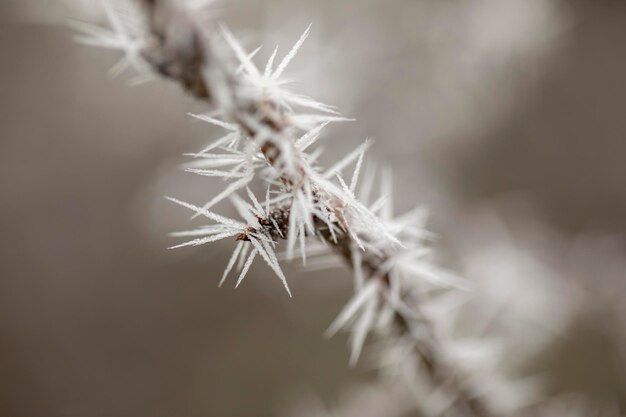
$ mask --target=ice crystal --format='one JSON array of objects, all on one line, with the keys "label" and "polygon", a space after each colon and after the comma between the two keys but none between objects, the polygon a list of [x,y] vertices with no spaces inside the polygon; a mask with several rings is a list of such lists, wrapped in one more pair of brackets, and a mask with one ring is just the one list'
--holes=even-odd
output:
[{"label": "ice crystal", "polygon": [[[173,70],[163,69],[173,62],[145,58],[145,48],[171,47],[164,38],[171,34],[167,30],[154,37],[155,21],[138,19],[134,8],[120,9],[105,1],[110,30],[80,24],[81,41],[93,45],[122,51],[125,56],[114,68],[115,73],[130,67],[145,75],[152,66],[165,76],[181,83],[190,94],[214,107],[207,114],[191,114],[193,118],[227,131],[221,137],[198,151],[187,153],[191,160],[184,166],[186,172],[205,177],[213,177],[226,182],[223,190],[203,204],[197,205],[170,198],[172,202],[191,210],[194,218],[208,219],[211,223],[172,235],[187,239],[171,249],[202,245],[222,240],[233,240],[234,248],[218,284],[223,284],[234,269],[239,273],[234,286],[239,286],[250,271],[256,258],[260,257],[280,280],[288,294],[292,295],[275,250],[282,240],[286,241],[286,258],[297,257],[314,268],[336,265],[337,254],[352,266],[355,294],[328,329],[329,336],[343,329],[350,330],[350,362],[353,366],[360,358],[367,338],[372,333],[387,337],[388,362],[415,362],[414,373],[423,362],[440,369],[435,376],[445,390],[439,397],[448,408],[457,401],[475,401],[464,389],[465,380],[439,361],[473,357],[478,364],[482,353],[489,357],[493,351],[475,344],[439,350],[438,333],[428,326],[429,318],[416,300],[424,294],[468,289],[465,282],[431,263],[427,242],[431,237],[424,229],[425,213],[420,208],[394,218],[392,175],[383,170],[379,196],[373,201],[376,174],[365,168],[365,154],[373,142],[366,141],[326,169],[319,161],[321,150],[317,144],[329,123],[350,120],[339,114],[336,108],[288,90],[290,81],[283,76],[310,34],[310,25],[281,60],[276,47],[261,71],[254,61],[260,48],[248,52],[224,24],[213,30],[195,28],[191,19],[172,19],[176,25],[174,46],[184,43],[184,53]],[[234,219],[218,214],[215,208],[226,200],[230,201],[241,219]],[[265,189],[265,199],[259,200],[249,187]],[[207,1],[196,0],[185,3],[188,7],[202,7]],[[143,5],[156,9],[158,2],[145,0]],[[430,298],[430,311],[443,311],[431,305],[435,302]],[[207,41],[199,47],[199,39]],[[315,237],[318,243],[309,242]]]}]

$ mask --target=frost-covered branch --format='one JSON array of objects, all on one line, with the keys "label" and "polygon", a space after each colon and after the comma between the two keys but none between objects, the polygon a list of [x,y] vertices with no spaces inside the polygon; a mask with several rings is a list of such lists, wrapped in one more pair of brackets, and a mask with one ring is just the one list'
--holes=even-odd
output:
[{"label": "frost-covered branch", "polygon": [[[382,364],[401,366],[420,395],[419,405],[426,414],[445,416],[490,416],[474,380],[458,364],[451,345],[444,343],[432,317],[433,308],[463,297],[464,282],[430,264],[423,212],[415,210],[397,218],[393,217],[391,176],[383,172],[380,197],[373,198],[375,178],[372,171],[362,174],[364,155],[370,143],[365,143],[326,170],[317,161],[321,151],[312,149],[329,123],[347,120],[332,107],[287,90],[284,72],[309,34],[309,27],[281,61],[276,48],[262,71],[252,61],[258,50],[248,53],[224,25],[199,25],[189,10],[191,2],[178,2],[176,6],[164,0],[143,0],[122,10],[104,2],[112,30],[79,25],[85,43],[124,50],[126,56],[115,68],[116,73],[132,65],[145,79],[154,71],[180,84],[188,94],[206,103],[207,113],[192,116],[224,129],[226,134],[200,151],[189,155],[192,159],[186,166],[186,171],[202,176],[217,177],[227,181],[225,189],[204,204],[197,205],[170,199],[213,223],[175,235],[191,239],[174,247],[196,246],[229,238],[237,243],[220,283],[236,268],[239,272],[236,285],[241,284],[256,257],[260,257],[279,277],[291,297],[291,292],[279,263],[275,248],[280,240],[286,240],[287,257],[315,258],[317,262],[328,262],[327,254],[338,254],[354,270],[355,294],[329,329],[329,335],[346,328],[352,329],[350,363],[356,363],[368,334],[374,330],[383,346]],[[233,203],[242,220],[236,220],[216,214],[212,209],[226,198]],[[264,182],[265,197],[259,200],[249,188],[253,180]],[[345,171],[352,165],[354,170],[348,180]],[[316,245],[308,241],[313,237],[319,238]]]}]

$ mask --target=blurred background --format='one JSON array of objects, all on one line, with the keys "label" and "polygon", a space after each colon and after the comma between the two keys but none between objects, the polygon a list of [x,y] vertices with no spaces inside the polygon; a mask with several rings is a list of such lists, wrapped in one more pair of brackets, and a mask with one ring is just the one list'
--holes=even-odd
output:
[{"label": "blurred background", "polygon": [[[302,397],[313,396],[328,404],[340,404],[348,387],[370,383],[374,375],[366,359],[354,369],[348,368],[344,335],[326,341],[321,334],[352,292],[348,271],[303,272],[296,264],[285,267],[295,298],[287,298],[280,283],[260,262],[236,292],[231,281],[218,291],[217,283],[233,247],[230,241],[182,251],[166,251],[174,242],[168,232],[189,228],[188,212],[163,200],[164,194],[200,204],[209,199],[222,184],[180,172],[181,153],[198,150],[218,132],[188,119],[185,112],[200,108],[171,84],[162,82],[130,87],[126,75],[112,80],[107,74],[117,54],[78,45],[66,19],[97,21],[103,17],[96,1],[6,0],[0,3],[0,271],[0,415],[8,417],[237,416],[288,416]],[[477,291],[460,333],[487,334],[505,345],[502,368],[519,377],[541,376],[548,396],[576,395],[577,401],[613,409],[626,402],[626,3],[607,0],[238,0],[217,2],[215,13],[241,35],[251,49],[263,43],[260,58],[267,58],[277,43],[284,54],[311,21],[314,31],[290,71],[297,90],[334,105],[358,121],[332,127],[325,136],[326,155],[339,155],[369,137],[376,139],[369,157],[393,167],[398,212],[420,204],[428,207],[441,263],[475,282]],[[364,415],[347,409],[344,415]],[[231,214],[227,203],[219,210]]]}]

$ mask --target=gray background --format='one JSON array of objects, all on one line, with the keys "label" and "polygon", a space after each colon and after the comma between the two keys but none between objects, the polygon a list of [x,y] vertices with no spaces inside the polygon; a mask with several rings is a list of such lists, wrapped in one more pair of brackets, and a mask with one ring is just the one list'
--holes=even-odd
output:
[{"label": "gray background", "polygon": [[[106,74],[116,55],[77,45],[62,20],[66,17],[90,18],[69,3],[14,0],[0,4],[0,226],[0,414],[7,417],[116,416],[274,416],[301,391],[310,391],[332,402],[344,386],[373,376],[366,366],[348,369],[344,335],[326,342],[321,334],[351,293],[348,272],[301,273],[297,265],[286,267],[295,298],[289,301],[275,278],[260,262],[236,292],[231,281],[219,291],[216,285],[233,245],[227,241],[194,250],[165,251],[174,242],[166,233],[188,227],[188,213],[163,200],[165,194],[199,203],[213,195],[221,185],[180,173],[181,153],[198,149],[218,132],[189,121],[184,112],[200,108],[182,96],[175,86],[160,82],[129,88],[126,76],[111,81]],[[550,269],[550,275],[584,288],[566,336],[550,343],[536,368],[556,374],[554,390],[574,388],[586,392],[600,384],[600,394],[624,398],[623,308],[612,309],[623,301],[626,218],[626,116],[626,6],[620,1],[353,0],[239,1],[225,4],[220,13],[232,27],[250,40],[248,46],[267,45],[260,55],[267,57],[277,42],[286,50],[310,21],[314,32],[290,72],[298,90],[335,105],[357,122],[334,127],[326,133],[327,161],[371,136],[376,140],[371,156],[394,167],[399,210],[423,203],[432,209],[430,227],[439,234],[440,261],[473,279],[491,266],[474,262],[483,248],[512,248]],[[507,275],[527,271],[512,262],[501,277],[506,287]]]}]

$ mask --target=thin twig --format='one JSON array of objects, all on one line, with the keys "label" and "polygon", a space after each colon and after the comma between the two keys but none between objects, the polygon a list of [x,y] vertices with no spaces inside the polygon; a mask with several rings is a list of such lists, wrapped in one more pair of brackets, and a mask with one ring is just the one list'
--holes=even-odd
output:
[{"label": "thin twig", "polygon": [[[240,93],[243,82],[215,46],[212,37],[197,26],[191,17],[164,0],[141,0],[152,37],[143,50],[143,56],[156,72],[178,83],[190,95],[204,102],[213,109],[219,109],[224,118],[237,125],[258,147],[268,164],[276,167],[280,163],[282,150],[272,136],[292,136],[290,120],[281,110],[280,106],[266,99],[251,98]],[[393,319],[393,331],[398,339],[412,339],[413,352],[421,364],[433,388],[446,390],[455,401],[443,415],[454,416],[486,417],[491,415],[485,402],[472,391],[462,371],[454,367],[445,356],[432,324],[420,310],[419,300],[409,299],[407,294],[403,294],[404,303],[411,306],[415,319],[396,312]],[[317,215],[313,216],[314,232],[344,258],[348,265],[353,266],[353,248],[361,245],[349,231],[347,220],[338,213],[330,226],[327,221]],[[249,241],[261,232],[275,240],[289,236],[291,204],[290,200],[275,207],[263,216],[257,216],[258,226],[249,227],[235,237],[238,241]],[[395,248],[391,244],[383,250],[374,253],[366,248],[362,255],[362,263],[370,280],[379,280],[380,286],[379,303],[386,303],[386,293],[390,292],[391,278],[383,268],[392,258]],[[295,189],[301,188],[306,174],[302,169],[288,172],[279,168],[280,180],[285,186]],[[312,189],[313,199],[330,198],[321,190]],[[247,267],[259,249],[255,248],[246,263]],[[330,210],[341,213],[341,207],[331,207]],[[417,326],[421,330],[416,334]]]}]

